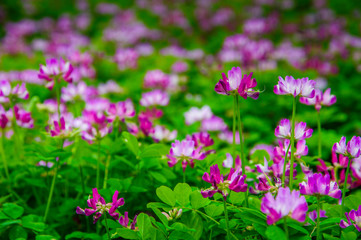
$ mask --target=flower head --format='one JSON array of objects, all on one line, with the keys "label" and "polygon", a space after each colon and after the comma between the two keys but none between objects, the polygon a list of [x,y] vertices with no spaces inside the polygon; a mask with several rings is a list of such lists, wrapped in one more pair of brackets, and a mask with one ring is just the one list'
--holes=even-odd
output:
[{"label": "flower head", "polygon": [[231,95],[238,94],[246,100],[248,96],[254,99],[257,99],[259,95],[259,92],[253,90],[253,88],[257,86],[257,84],[256,80],[252,77],[252,73],[243,76],[240,67],[234,67],[229,71],[228,72],[228,79],[224,72],[223,74],[222,72],[222,77],[216,85],[215,87],[215,91],[219,94],[226,95]]},{"label": "flower head", "polygon": [[281,219],[288,216],[295,220],[300,222],[304,222],[308,208],[306,200],[304,196],[300,196],[300,192],[295,190],[291,192],[288,187],[284,188],[281,187],[275,199],[270,192],[266,193],[264,198],[262,198],[261,209],[263,213],[267,214],[267,224],[271,225]]},{"label": "flower head", "polygon": [[169,153],[170,154],[166,156],[171,160],[168,163],[169,167],[173,167],[177,162],[182,161],[182,167],[184,172],[186,168],[188,164],[189,164],[192,169],[194,166],[194,160],[202,160],[204,159],[206,155],[204,153],[200,153],[200,148],[195,149],[195,142],[192,140],[182,140],[181,142],[177,140],[175,140],[174,144],[173,142]]},{"label": "flower head", "polygon": [[[275,136],[279,138],[283,138],[290,139],[291,137],[291,123],[289,119],[283,119],[279,122],[281,123],[276,127],[275,132]],[[312,136],[313,130],[311,129],[307,129],[306,127],[306,123],[302,122],[300,122],[295,124],[294,138],[297,140],[302,140],[306,138],[310,138]]]},{"label": "flower head", "polygon": [[147,107],[153,106],[157,105],[164,106],[168,105],[169,101],[169,95],[165,92],[162,91],[158,89],[145,93],[142,94],[142,97],[140,101],[140,105]]},{"label": "flower head", "polygon": [[14,97],[22,99],[28,99],[29,95],[29,94],[26,88],[25,83],[20,84],[22,85],[17,84],[15,87],[11,88],[10,82],[6,80],[1,80],[0,83],[0,102],[9,102],[9,98],[14,98]]},{"label": "flower head", "polygon": [[357,136],[353,136],[351,140],[346,144],[346,137],[341,137],[341,140],[338,142],[334,144],[332,150],[337,153],[353,158],[357,158],[360,156],[361,152],[361,137]]},{"label": "flower head", "polygon": [[118,116],[119,120],[123,121],[127,118],[131,118],[135,116],[135,112],[133,103],[132,103],[131,99],[127,99],[127,100],[116,103],[112,103],[110,104],[108,109],[107,112],[109,116],[108,118],[112,121],[116,119]]},{"label": "flower head", "polygon": [[132,230],[136,230],[136,225],[135,227],[137,220],[137,216],[136,214],[131,224],[130,226],[129,223],[128,212],[126,212],[125,211],[124,216],[125,217],[121,216],[120,215],[119,222],[123,227],[128,228]]},{"label": "flower head", "polygon": [[319,111],[321,108],[321,106],[330,106],[337,102],[336,101],[336,96],[330,94],[331,90],[329,87],[323,94],[322,91],[318,89],[315,89],[315,93],[314,97],[311,98],[303,97],[300,98],[300,102],[307,105],[314,105],[316,110]]},{"label": "flower head", "polygon": [[217,192],[221,193],[225,199],[229,195],[229,191],[240,192],[247,192],[247,183],[245,183],[246,175],[242,175],[242,171],[241,168],[235,169],[231,168],[229,173],[227,179],[224,179],[224,176],[221,174],[217,164],[210,167],[210,174],[205,172],[202,178],[205,181],[212,184],[211,188],[201,191],[201,193],[204,198],[211,197]]},{"label": "flower head", "polygon": [[327,175],[323,176],[322,173],[316,173],[308,176],[308,180],[307,183],[305,182],[300,183],[300,190],[301,194],[308,195],[327,195],[333,198],[340,199],[342,195],[342,193],[340,189],[339,188],[337,183],[333,181],[330,181],[330,175],[326,174]]},{"label": "flower head", "polygon": [[[62,59],[60,58],[59,60],[54,58],[50,58],[52,59],[46,59],[46,65],[40,65],[40,70],[38,76],[41,79],[43,79],[49,82],[46,86],[47,88],[52,89],[54,86],[56,77],[57,78],[61,78],[67,82],[71,83],[72,81],[71,73],[73,72],[73,66],[69,63],[71,62],[66,62]],[[61,79],[57,79],[58,82]]]},{"label": "flower head", "polygon": [[93,198],[90,198],[87,200],[88,208],[83,209],[77,206],[76,213],[88,216],[95,214],[93,217],[93,223],[95,224],[104,213],[108,212],[115,220],[119,220],[119,213],[114,212],[121,206],[124,205],[124,199],[122,198],[118,199],[118,191],[115,191],[111,203],[106,203],[104,199],[98,192],[97,188],[93,188]]},{"label": "flower head", "polygon": [[71,133],[71,129],[69,125],[66,125],[64,117],[61,117],[60,120],[60,122],[56,121],[54,121],[54,124],[52,129],[48,129],[52,137],[57,136],[63,138],[69,137],[69,136]]},{"label": "flower head", "polygon": [[358,210],[355,211],[354,209],[349,212],[350,213],[346,212],[345,215],[347,219],[347,222],[342,219],[340,223],[340,227],[343,228],[345,228],[352,225],[360,232],[361,230],[361,204],[358,209]]},{"label": "flower head", "polygon": [[286,76],[284,80],[281,76],[279,79],[277,86],[276,84],[274,88],[274,93],[278,95],[291,95],[295,97],[300,96],[304,97],[313,98],[315,94],[315,92],[314,88],[316,83],[312,80],[310,80],[307,78],[295,79],[291,76]]}]

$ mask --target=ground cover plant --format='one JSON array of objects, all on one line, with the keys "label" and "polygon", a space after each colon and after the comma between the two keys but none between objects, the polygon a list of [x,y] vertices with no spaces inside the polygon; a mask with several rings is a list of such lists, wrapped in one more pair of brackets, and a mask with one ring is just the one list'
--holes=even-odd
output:
[{"label": "ground cover plant", "polygon": [[361,124],[360,120],[361,56],[361,6],[356,1],[294,0],[219,1],[215,0],[179,1],[152,0],[120,1],[91,1],[3,0],[0,5],[0,239],[190,239],[359,239],[361,235]]}]

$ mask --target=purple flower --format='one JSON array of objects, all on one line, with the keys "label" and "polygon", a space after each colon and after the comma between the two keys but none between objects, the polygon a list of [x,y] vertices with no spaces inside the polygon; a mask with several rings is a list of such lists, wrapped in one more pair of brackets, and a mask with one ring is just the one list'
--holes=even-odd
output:
[{"label": "purple flower", "polygon": [[171,68],[174,73],[182,73],[187,71],[188,69],[188,64],[186,62],[180,61],[178,61],[174,63]]},{"label": "purple flower", "polygon": [[231,168],[229,173],[227,179],[224,179],[224,176],[220,174],[220,171],[217,164],[210,167],[210,175],[206,171],[202,178],[205,181],[212,184],[211,188],[201,191],[201,193],[204,198],[211,197],[217,192],[221,193],[225,200],[228,195],[229,191],[240,192],[246,192],[248,185],[245,183],[246,175],[242,175],[242,171],[241,168],[235,169]]},{"label": "purple flower", "polygon": [[263,213],[267,214],[267,224],[271,225],[275,223],[279,220],[283,218],[288,216],[295,220],[300,222],[304,222],[308,208],[306,200],[304,196],[300,196],[300,192],[295,190],[291,192],[288,187],[284,188],[281,187],[279,190],[276,198],[275,199],[271,193],[266,193],[264,198],[262,198],[261,209]]},{"label": "purple flower", "polygon": [[71,83],[72,79],[71,74],[73,70],[73,66],[68,62],[66,62],[62,59],[60,58],[59,60],[54,58],[50,58],[52,59],[46,59],[46,65],[40,65],[40,70],[38,76],[41,79],[43,79],[49,82],[46,86],[47,88],[51,90],[54,86],[55,82],[55,78],[59,81],[61,80],[56,78],[61,78],[67,82]]},{"label": "purple flower", "polygon": [[[230,153],[226,153],[226,158],[227,159],[223,160],[222,166],[225,168],[232,168],[233,166],[233,158],[231,154]],[[234,161],[234,167],[235,169],[242,168],[242,163],[240,158],[239,155],[237,155],[235,160]],[[250,167],[248,166],[247,165],[245,169],[248,171],[251,171]]]},{"label": "purple flower", "polygon": [[49,130],[52,137],[56,136],[64,138],[69,137],[69,136],[71,133],[71,128],[65,124],[65,120],[64,117],[61,117],[60,120],[60,122],[56,121],[54,121],[54,124],[53,129],[47,129]]},{"label": "purple flower", "polygon": [[356,212],[354,209],[349,212],[350,213],[346,212],[345,215],[347,219],[347,222],[342,219],[340,223],[340,227],[343,228],[348,228],[346,227],[353,225],[360,233],[361,229],[361,204]]},{"label": "purple flower", "polygon": [[138,117],[139,122],[139,126],[141,130],[144,134],[146,136],[150,135],[150,134],[154,133],[153,123],[152,122],[146,114],[140,114]]},{"label": "purple flower", "polygon": [[104,114],[100,112],[90,111],[85,110],[82,114],[81,122],[82,138],[88,142],[90,144],[94,143],[93,142],[93,141],[98,140],[104,137],[113,130],[109,127],[109,123],[107,118]]},{"label": "purple flower", "polygon": [[147,88],[155,88],[166,89],[168,86],[170,82],[169,76],[160,70],[153,70],[147,72],[144,79],[144,87]]},{"label": "purple flower", "polygon": [[330,175],[326,174],[327,175],[323,176],[322,173],[316,173],[308,176],[308,180],[307,183],[305,182],[300,183],[300,190],[301,194],[308,195],[327,195],[333,198],[340,199],[342,195],[342,193],[338,186],[337,182],[330,181]]},{"label": "purple flower", "polygon": [[[318,212],[317,214],[317,210],[315,210],[310,212],[309,211],[308,215],[311,220],[315,222],[317,218]],[[320,210],[320,218],[327,218],[326,213],[326,211],[324,210]]]},{"label": "purple flower", "polygon": [[174,140],[177,136],[177,130],[170,131],[163,126],[157,125],[153,128],[155,132],[151,133],[150,132],[150,136],[157,142],[162,141],[170,141]]},{"label": "purple flower", "polygon": [[136,50],[135,50],[131,48],[128,48],[124,49],[117,49],[116,53],[114,57],[114,61],[118,64],[118,69],[120,70],[124,70],[129,68],[132,69],[136,69],[138,65],[138,61],[139,55]]},{"label": "purple flower", "polygon": [[195,143],[195,147],[199,147],[199,146],[203,148],[210,146],[212,146],[214,144],[214,140],[210,137],[209,133],[205,132],[199,132],[197,133],[193,133],[190,137],[189,135],[185,138],[188,140],[193,140]]},{"label": "purple flower", "polygon": [[11,99],[14,97],[22,99],[28,99],[29,95],[29,94],[26,88],[25,83],[20,84],[22,85],[17,84],[14,88],[11,88],[10,82],[6,80],[2,80],[1,82],[0,80],[0,102],[9,102],[9,98]]},{"label": "purple flower", "polygon": [[147,107],[159,105],[161,106],[165,106],[168,105],[169,101],[169,95],[165,92],[162,91],[158,89],[156,90],[155,90],[145,93],[142,94],[142,97],[140,101],[140,105]]},{"label": "purple flower", "polygon": [[114,93],[115,94],[122,93],[124,92],[123,88],[120,87],[115,81],[111,80],[110,80],[103,84],[99,84],[98,86],[98,90],[99,94],[103,95],[104,94]]},{"label": "purple flower", "polygon": [[309,98],[303,97],[300,98],[300,102],[307,105],[314,105],[316,110],[319,111],[321,108],[321,106],[330,106],[337,102],[336,101],[336,96],[330,94],[331,90],[329,87],[323,94],[322,91],[318,89],[315,89],[315,94],[313,98]]},{"label": "purple flower", "polygon": [[108,119],[111,119],[109,120],[113,121],[117,118],[119,118],[119,120],[123,121],[127,118],[131,118],[135,116],[135,113],[134,106],[131,99],[127,99],[127,100],[120,102],[116,103],[112,103],[110,104],[107,112],[109,116]]},{"label": "purple flower", "polygon": [[315,90],[314,89],[315,85],[315,81],[311,80],[307,78],[297,79],[295,79],[291,76],[286,76],[284,80],[281,76],[279,79],[277,86],[276,84],[274,88],[274,93],[278,95],[291,95],[295,97],[300,96],[304,97],[313,98],[315,94]]},{"label": "purple flower", "polygon": [[129,227],[129,223],[128,212],[126,212],[125,211],[124,216],[125,217],[121,216],[120,215],[119,222],[123,227],[128,228],[132,230],[136,230],[136,225],[135,227],[137,220],[137,216],[136,214],[130,226]]},{"label": "purple flower", "polygon": [[345,156],[353,158],[357,158],[360,156],[361,150],[361,138],[358,136],[353,136],[351,140],[346,144],[346,137],[342,136],[340,142],[334,143],[332,150],[337,153],[341,154]]},{"label": "purple flower", "polygon": [[[279,138],[283,138],[290,139],[291,137],[291,123],[289,119],[283,119],[279,122],[281,123],[276,127],[275,132],[275,136]],[[295,124],[295,128],[294,137],[296,140],[302,140],[306,138],[310,138],[312,136],[313,130],[311,129],[307,129],[306,127],[306,123],[302,122],[300,122]]]},{"label": "purple flower", "polygon": [[97,188],[93,188],[93,198],[90,198],[87,200],[88,208],[83,209],[78,206],[75,213],[88,216],[95,214],[93,217],[93,223],[95,224],[104,213],[108,212],[115,220],[119,220],[119,213],[114,212],[121,206],[124,205],[124,199],[122,198],[118,199],[118,191],[115,191],[115,192],[112,198],[112,202],[110,203],[106,203],[104,199],[98,192]]},{"label": "purple flower", "polygon": [[215,91],[219,94],[225,95],[229,95],[238,94],[246,100],[248,96],[254,99],[257,99],[259,95],[259,92],[253,90],[252,88],[256,87],[257,83],[255,79],[253,78],[252,77],[252,73],[243,76],[240,67],[234,67],[229,71],[228,72],[228,79],[227,76],[223,73],[222,72],[222,77],[216,85],[215,87]]},{"label": "purple flower", "polygon": [[185,112],[184,115],[186,124],[189,125],[193,124],[194,122],[203,121],[203,120],[211,118],[213,115],[213,114],[209,106],[206,105],[201,108],[193,107],[188,110],[190,111]]},{"label": "purple flower", "polygon": [[172,167],[180,161],[182,162],[182,167],[184,172],[186,168],[188,164],[189,164],[192,169],[194,166],[194,160],[202,160],[204,159],[206,155],[204,153],[200,153],[200,147],[196,149],[195,148],[195,142],[192,140],[182,140],[181,142],[177,140],[175,140],[175,141],[172,145],[170,152],[167,156],[170,160],[168,163],[169,167]]},{"label": "purple flower", "polygon": [[20,126],[24,128],[33,128],[34,126],[34,121],[31,115],[31,112],[28,112],[21,108],[20,107],[19,105],[15,105],[14,107],[14,111],[17,125]]},{"label": "purple flower", "polygon": [[79,82],[77,85],[73,84],[68,84],[68,86],[61,89],[62,94],[61,95],[61,99],[65,102],[74,102],[78,100],[86,101],[97,96],[98,94],[97,90],[96,88],[87,86],[85,82]]},{"label": "purple flower", "polygon": [[212,117],[208,119],[204,119],[201,124],[201,130],[204,131],[222,131],[227,129],[227,125],[225,123],[223,119],[217,116],[212,116]]},{"label": "purple flower", "polygon": [[[290,139],[284,139],[282,143],[282,141],[277,141],[279,142],[279,146],[275,147],[274,150],[274,162],[276,163],[280,162],[284,157],[285,159],[287,149],[288,149],[289,150],[287,156],[288,156],[288,159],[290,159],[291,153],[291,146],[289,149],[288,148],[288,147],[290,143]],[[306,156],[308,153],[308,148],[305,140],[301,140],[297,142],[296,147],[296,152],[293,154],[298,158],[300,158],[302,156]]]}]

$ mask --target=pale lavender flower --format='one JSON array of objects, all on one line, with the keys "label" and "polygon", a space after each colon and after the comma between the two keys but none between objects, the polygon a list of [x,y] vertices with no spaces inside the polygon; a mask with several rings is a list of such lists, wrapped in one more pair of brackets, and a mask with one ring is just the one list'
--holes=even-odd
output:
[{"label": "pale lavender flower", "polygon": [[274,93],[278,95],[291,95],[295,97],[299,96],[312,98],[315,94],[314,85],[315,87],[315,81],[311,80],[307,78],[295,79],[291,76],[286,76],[284,80],[281,76],[279,79],[277,86],[276,84],[274,88]]},{"label": "pale lavender flower", "polygon": [[358,136],[353,136],[351,140],[346,144],[346,137],[342,136],[340,142],[334,143],[332,150],[337,153],[341,154],[348,157],[357,158],[360,156],[361,150],[361,138]]},{"label": "pale lavender flower", "polygon": [[79,100],[86,101],[97,96],[98,94],[97,89],[93,87],[87,86],[85,82],[80,82],[76,84],[69,84],[65,87],[61,89],[62,94],[61,95],[61,100],[65,102],[73,102]]},{"label": "pale lavender flower", "polygon": [[10,99],[15,97],[21,99],[28,99],[29,95],[29,94],[26,88],[25,83],[20,84],[22,85],[17,84],[15,87],[11,88],[10,82],[6,80],[1,80],[0,83],[0,102],[9,102],[9,97]]},{"label": "pale lavender flower", "polygon": [[121,102],[115,103],[111,103],[107,111],[108,115],[108,120],[109,118],[112,122],[113,121],[117,118],[119,118],[119,120],[123,121],[127,118],[131,118],[135,116],[135,111],[134,106],[131,99],[127,99],[127,100]]},{"label": "pale lavender flower", "polygon": [[155,132],[151,133],[150,132],[150,136],[157,142],[162,141],[170,141],[174,140],[177,136],[177,130],[170,131],[163,126],[157,125],[153,128]]},{"label": "pale lavender flower", "polygon": [[110,80],[103,84],[99,84],[98,89],[99,94],[102,95],[112,93],[117,94],[122,93],[124,92],[123,88],[120,87],[115,81],[111,80]]},{"label": "pale lavender flower", "polygon": [[[275,132],[275,136],[279,138],[283,138],[290,139],[291,137],[291,123],[289,119],[283,119],[279,122],[281,123],[276,127]],[[312,136],[313,130],[311,129],[307,129],[306,127],[306,123],[302,122],[300,122],[295,124],[295,128],[294,137],[296,140],[302,140],[306,138],[310,138]]]},{"label": "pale lavender flower", "polygon": [[158,89],[145,93],[142,94],[142,97],[140,101],[140,105],[147,107],[159,105],[161,106],[165,106],[168,105],[169,101],[169,96],[167,93],[162,91]]},{"label": "pale lavender flower", "polygon": [[170,82],[169,76],[162,71],[157,69],[157,70],[148,71],[145,76],[144,79],[144,87],[147,88],[155,88],[166,89],[168,86]]},{"label": "pale lavender flower", "polygon": [[129,68],[132,69],[136,69],[138,65],[138,60],[139,56],[136,50],[135,50],[131,48],[127,48],[125,49],[118,49],[114,57],[114,61],[118,64],[118,69],[120,70],[124,70]]},{"label": "pale lavender flower", "polygon": [[201,121],[206,119],[210,119],[213,115],[213,114],[209,106],[206,105],[201,108],[194,107],[190,108],[187,112],[184,113],[185,121],[186,124],[189,125],[193,124],[195,122]]},{"label": "pale lavender flower", "polygon": [[41,79],[43,79],[49,82],[46,86],[47,88],[52,89],[55,83],[56,78],[58,82],[62,79],[71,84],[72,80],[71,74],[73,70],[73,66],[68,62],[66,62],[62,59],[57,60],[59,59],[51,58],[53,59],[46,59],[46,65],[40,65],[40,70],[38,76]]},{"label": "pale lavender flower", "polygon": [[336,96],[330,94],[331,90],[329,87],[328,90],[327,88],[323,94],[322,91],[318,89],[315,89],[315,94],[313,98],[308,98],[302,97],[300,98],[300,102],[307,105],[314,105],[316,110],[320,112],[321,106],[330,106],[337,102],[336,101]]},{"label": "pale lavender flower", "polygon": [[227,126],[222,118],[216,116],[212,116],[212,117],[208,119],[204,119],[201,124],[201,130],[204,131],[222,131],[227,129]]}]

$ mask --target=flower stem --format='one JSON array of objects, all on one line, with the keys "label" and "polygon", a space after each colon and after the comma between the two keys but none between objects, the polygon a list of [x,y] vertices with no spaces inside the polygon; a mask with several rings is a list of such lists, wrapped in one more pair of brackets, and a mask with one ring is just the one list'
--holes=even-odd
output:
[{"label": "flower stem", "polygon": [[236,100],[237,102],[236,96],[234,96],[234,100],[233,117],[233,157],[234,161],[236,158],[236,119],[237,111],[236,106],[237,108],[237,104]]},{"label": "flower stem", "polygon": [[61,88],[59,79],[55,79],[56,91],[57,105],[58,121],[59,125],[60,123],[60,117],[61,119],[60,113],[61,97]]},{"label": "flower stem", "polygon": [[[15,106],[10,97],[9,100],[10,107],[12,110],[13,117],[12,118],[12,123],[14,142],[14,155],[19,161],[22,157],[22,145],[20,142],[18,127],[16,119],[15,108],[14,108]],[[3,135],[5,134],[3,130]]]},{"label": "flower stem", "polygon": [[98,143],[97,146],[98,144],[97,156],[98,154],[97,160],[97,164],[96,179],[96,187],[99,188],[100,184],[100,159],[101,161],[100,156],[100,144],[101,140],[99,138],[97,142]]},{"label": "flower stem", "polygon": [[227,240],[230,240],[230,233],[229,224],[228,213],[226,203],[226,201],[223,197],[222,200],[223,198],[224,208],[225,219],[227,231]]},{"label": "flower stem", "polygon": [[322,146],[321,131],[321,126],[320,111],[318,111],[317,114],[318,131],[318,157],[321,158],[322,158]]},{"label": "flower stem", "polygon": [[105,212],[104,216],[106,228],[108,239],[110,240],[111,238],[108,225],[107,219],[107,215]]},{"label": "flower stem", "polygon": [[50,190],[47,204],[45,212],[43,219],[44,223],[46,222],[49,210],[51,203],[54,190],[57,174],[59,164],[60,160],[60,158],[59,156],[57,161],[56,159],[56,166],[55,164],[54,175],[52,181],[51,187]]},{"label": "flower stem", "polygon": [[183,183],[186,183],[186,180],[185,171],[183,171]]},{"label": "flower stem", "polygon": [[286,237],[287,240],[289,239],[289,235],[287,223],[287,217],[284,217],[284,229]]},{"label": "flower stem", "polygon": [[288,155],[289,149],[291,145],[291,141],[289,145],[288,144],[287,150],[285,156],[283,169],[282,180],[282,186],[285,187],[285,178],[286,168],[288,160]]},{"label": "flower stem", "polygon": [[0,147],[1,157],[3,161],[4,168],[7,180],[10,182],[10,178],[7,162],[3,145],[4,135],[5,134],[3,128],[2,131],[2,136],[0,138]]},{"label": "flower stem", "polygon": [[290,170],[290,174],[289,187],[291,191],[293,188],[293,180],[294,156],[295,148],[294,150],[294,145],[295,125],[295,121],[296,105],[298,98],[299,97],[295,97],[294,99],[293,97],[293,104],[292,119],[291,136],[291,157]]},{"label": "flower stem", "polygon": [[345,216],[344,215],[344,210],[345,198],[347,187],[347,183],[350,167],[350,166],[352,159],[350,156],[348,159],[348,166],[347,166],[345,178],[344,183],[342,194],[341,212],[341,217]]},{"label": "flower stem", "polygon": [[317,216],[317,240],[320,240],[321,239],[320,232],[320,215],[321,207],[320,200],[320,196],[317,196],[317,213],[318,211]]},{"label": "flower stem", "polygon": [[[241,158],[242,170],[242,174],[246,174],[245,168],[246,162],[244,151],[243,135],[241,119],[240,114],[239,103],[238,99],[238,95],[236,95],[236,104],[237,102],[236,109],[238,121],[238,127],[240,143],[241,151]],[[248,188],[245,194],[245,197],[246,207],[248,207]]]},{"label": "flower stem", "polygon": [[107,184],[109,169],[108,170],[109,166],[111,157],[111,155],[109,154],[106,161],[105,170],[104,177],[103,188],[105,189],[107,188]]}]

